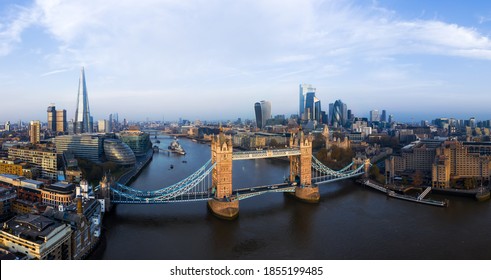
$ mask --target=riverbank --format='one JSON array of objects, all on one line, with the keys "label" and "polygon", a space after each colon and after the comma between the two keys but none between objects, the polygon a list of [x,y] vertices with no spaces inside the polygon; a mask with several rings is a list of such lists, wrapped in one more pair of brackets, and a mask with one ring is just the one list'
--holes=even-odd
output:
[{"label": "riverbank", "polygon": [[128,184],[138,176],[143,169],[144,168],[152,161],[153,157],[153,151],[154,150],[150,149],[145,156],[139,157],[137,158],[137,162],[133,168],[129,171],[120,176],[116,181],[121,184],[126,185]]},{"label": "riverbank", "polygon": [[478,200],[479,201],[484,201],[490,199],[490,191],[488,188],[480,187],[482,188],[477,188],[469,190],[454,189],[432,188],[433,192],[442,194],[466,197],[472,197]]}]

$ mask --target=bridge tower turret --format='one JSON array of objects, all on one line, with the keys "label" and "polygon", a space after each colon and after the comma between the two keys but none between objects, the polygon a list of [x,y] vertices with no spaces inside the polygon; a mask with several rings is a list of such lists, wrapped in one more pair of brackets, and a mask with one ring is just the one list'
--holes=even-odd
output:
[{"label": "bridge tower turret", "polygon": [[318,186],[312,185],[312,142],[313,140],[311,135],[305,136],[302,130],[294,139],[290,141],[290,147],[298,146],[301,154],[298,156],[290,156],[290,182],[296,182],[297,184],[295,191],[295,196],[301,200],[314,203],[319,201],[320,197]]},{"label": "bridge tower turret", "polygon": [[364,176],[367,177],[368,177],[371,165],[371,163],[369,158],[366,158],[364,161],[364,173],[365,171]]},{"label": "bridge tower turret", "polygon": [[221,218],[228,219],[233,219],[237,217],[239,209],[239,203],[232,195],[232,160],[233,146],[232,141],[229,137],[228,139],[221,131],[220,134],[212,136],[211,150],[212,164],[216,164],[212,172],[212,186],[214,194],[214,198],[208,201],[208,206],[215,215]]},{"label": "bridge tower turret", "polygon": [[114,184],[113,178],[109,172],[109,174],[105,173],[100,182],[100,187],[99,191],[100,197],[104,202],[104,210],[105,212],[109,212],[112,208],[111,201],[111,193],[110,189],[112,185],[113,184]]}]

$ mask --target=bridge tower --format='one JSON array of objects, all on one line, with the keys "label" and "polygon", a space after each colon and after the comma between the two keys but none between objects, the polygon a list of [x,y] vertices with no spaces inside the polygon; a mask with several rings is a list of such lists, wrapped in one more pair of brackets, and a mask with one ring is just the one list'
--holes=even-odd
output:
[{"label": "bridge tower", "polygon": [[212,186],[214,194],[214,198],[208,201],[208,207],[218,217],[226,219],[233,219],[238,216],[239,208],[239,201],[232,196],[232,157],[233,149],[232,140],[228,138],[221,132],[219,133],[221,134],[212,136],[211,150],[212,164],[216,164],[212,172]]},{"label": "bridge tower", "polygon": [[371,168],[371,163],[369,158],[366,158],[364,161],[364,176],[367,177],[369,176],[370,166]]},{"label": "bridge tower", "polygon": [[112,208],[111,201],[111,193],[110,189],[112,185],[113,183],[114,185],[113,178],[109,172],[109,174],[105,173],[100,183],[100,188],[99,190],[100,198],[103,199],[104,203],[103,207],[105,212],[109,212]]},{"label": "bridge tower", "polygon": [[358,158],[353,158],[353,162],[354,162],[353,166],[353,170],[357,169],[359,166],[363,165],[364,167],[364,172],[363,176],[366,178],[368,178],[371,165],[370,159],[369,158],[365,158],[357,157]]},{"label": "bridge tower", "polygon": [[290,147],[298,146],[301,154],[298,156],[290,156],[290,182],[296,182],[295,195],[298,198],[303,201],[314,203],[319,202],[320,196],[318,186],[312,184],[312,136],[305,136],[302,130],[296,137],[290,139]]}]

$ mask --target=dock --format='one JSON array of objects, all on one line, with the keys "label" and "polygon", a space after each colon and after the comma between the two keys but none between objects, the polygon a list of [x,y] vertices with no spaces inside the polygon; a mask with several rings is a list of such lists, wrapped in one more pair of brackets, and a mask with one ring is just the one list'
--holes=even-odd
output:
[{"label": "dock", "polygon": [[395,191],[387,189],[387,188],[374,182],[369,179],[359,180],[360,183],[371,188],[384,193],[388,196],[403,200],[435,206],[446,207],[448,206],[448,201],[440,201],[428,199],[424,199],[429,193],[433,189],[430,187],[428,187],[417,197],[410,196],[397,193]]}]

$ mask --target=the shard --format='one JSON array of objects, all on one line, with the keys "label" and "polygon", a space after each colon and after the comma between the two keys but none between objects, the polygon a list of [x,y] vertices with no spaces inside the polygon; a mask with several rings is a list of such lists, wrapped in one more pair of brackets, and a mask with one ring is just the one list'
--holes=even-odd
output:
[{"label": "the shard", "polygon": [[87,133],[92,133],[92,123],[89,106],[87,90],[85,78],[84,68],[82,66],[79,82],[79,87],[78,92],[76,114],[75,113],[74,134]]}]

